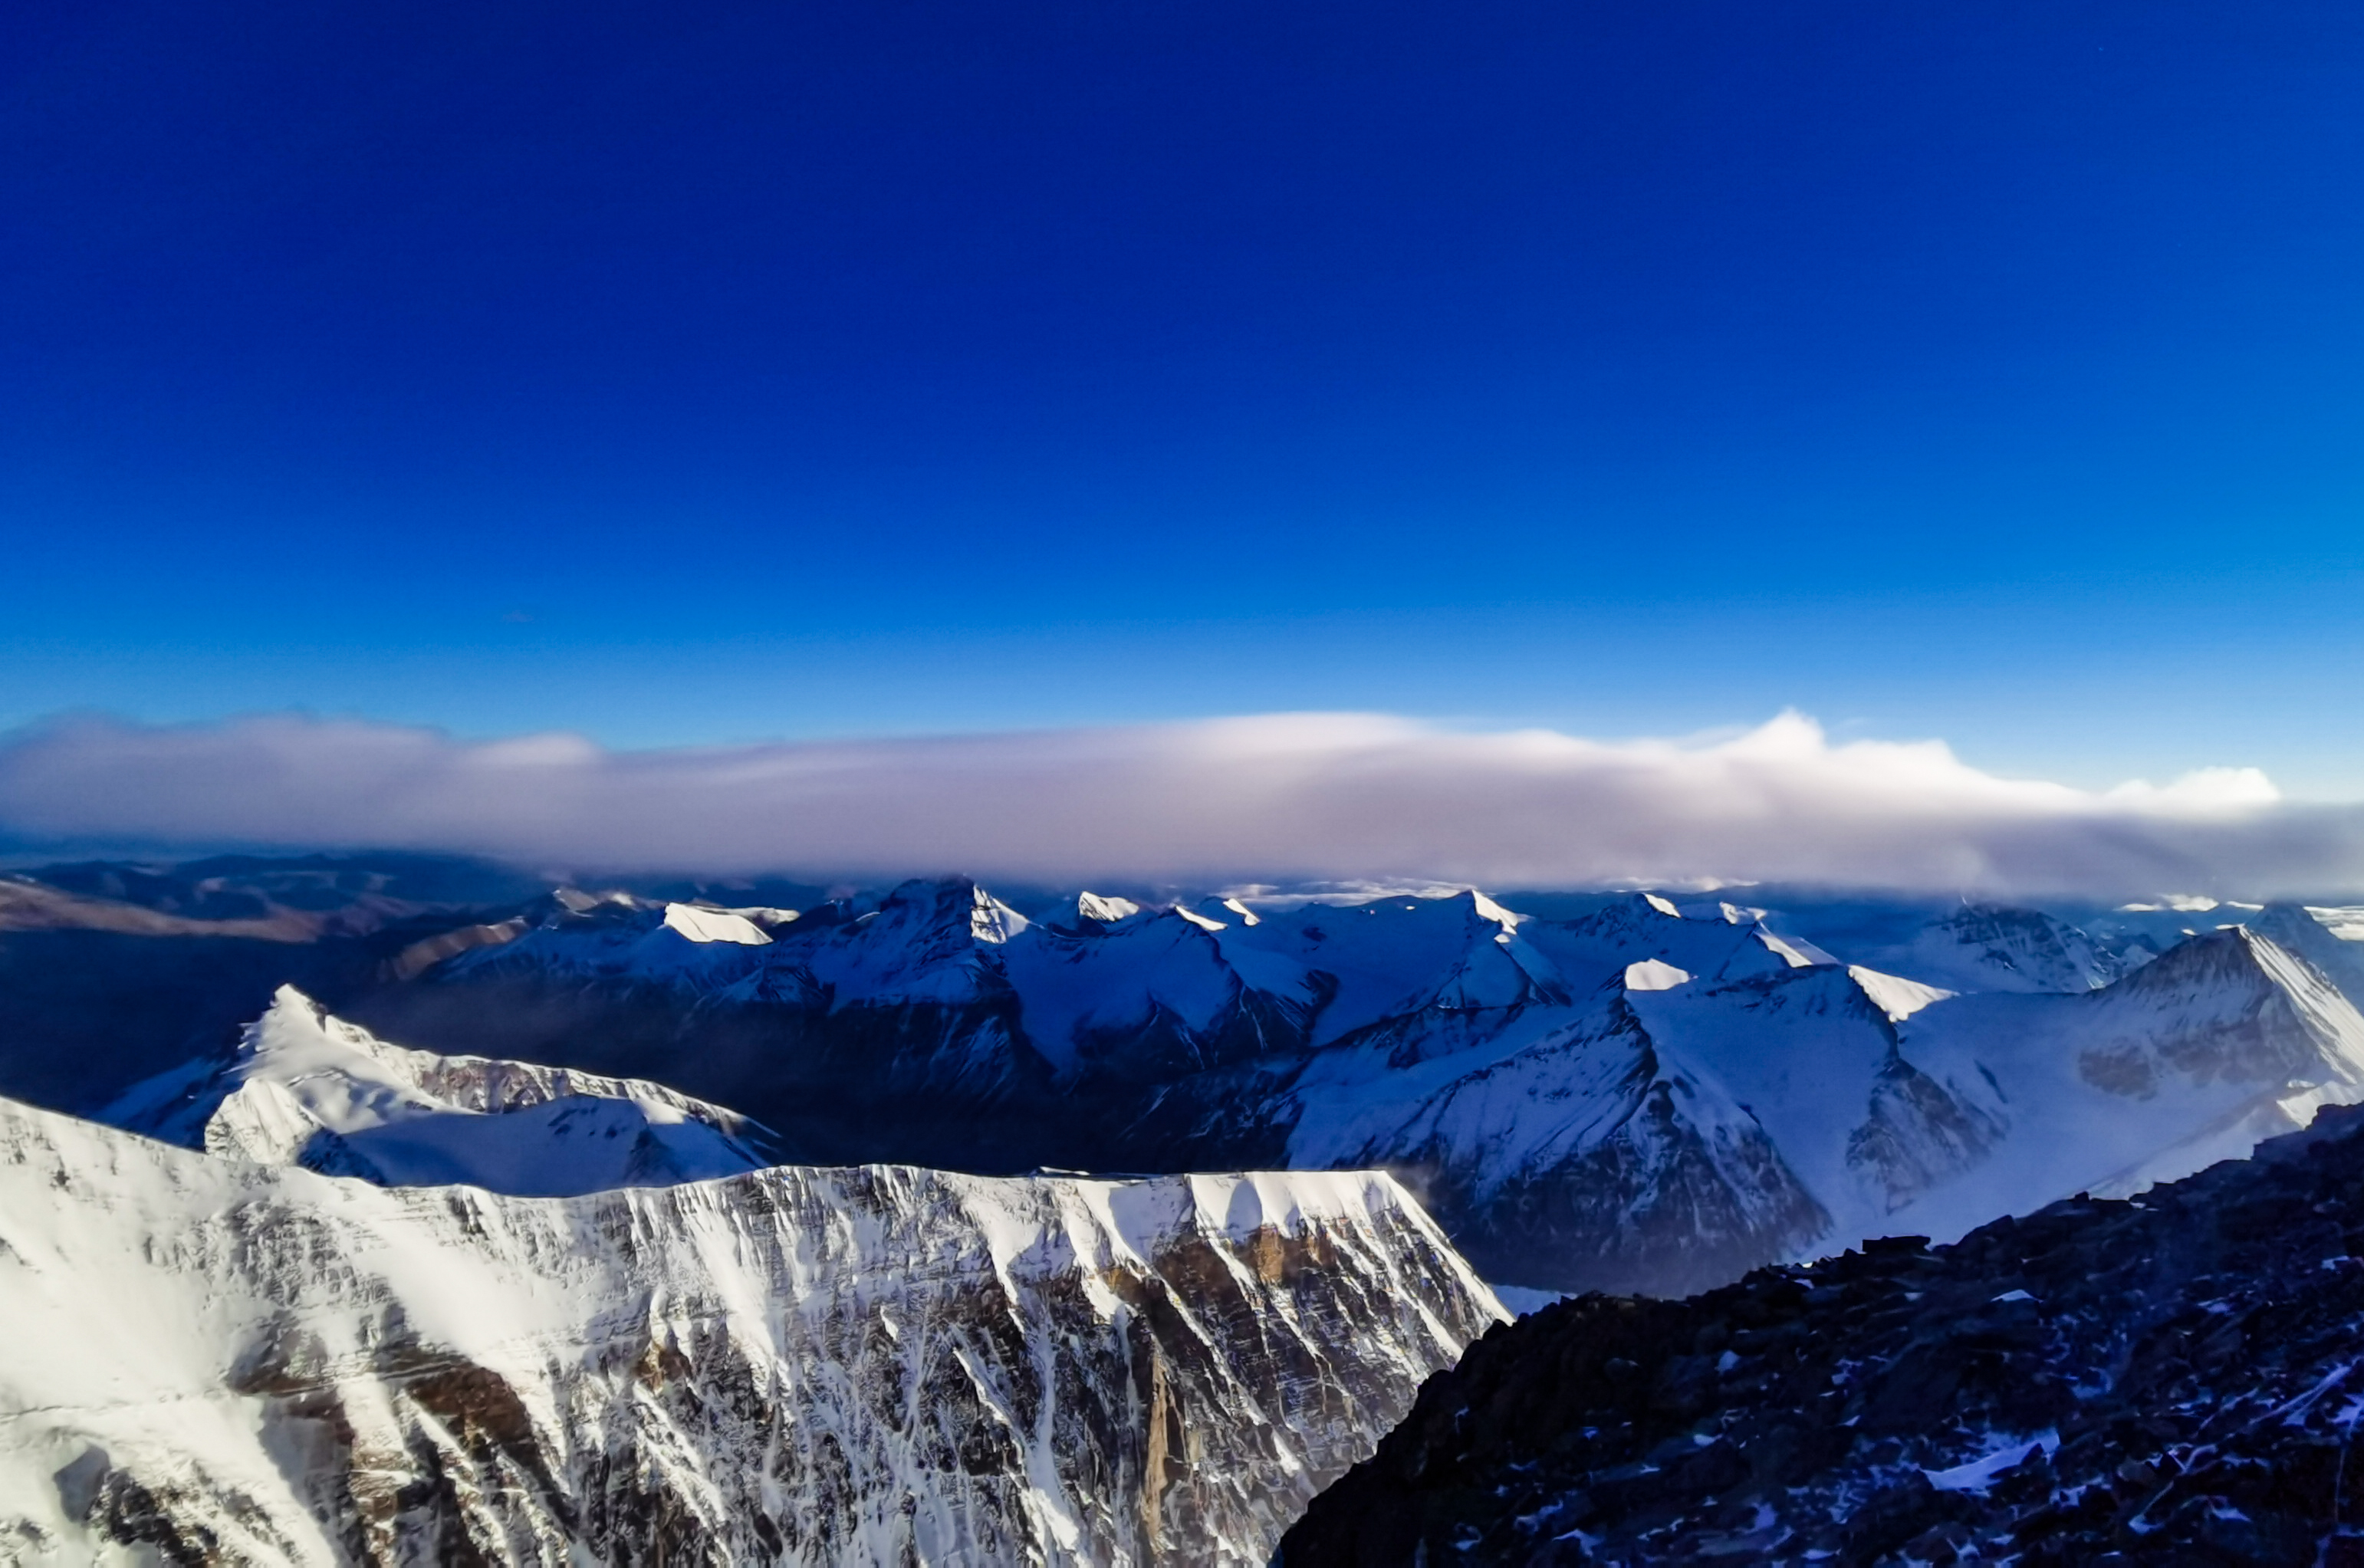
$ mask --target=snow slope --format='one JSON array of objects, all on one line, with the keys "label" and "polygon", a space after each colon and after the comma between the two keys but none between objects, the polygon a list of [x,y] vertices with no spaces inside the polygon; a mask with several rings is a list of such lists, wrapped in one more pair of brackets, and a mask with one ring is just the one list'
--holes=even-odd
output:
[{"label": "snow slope", "polygon": [[522,1195],[563,1195],[732,1174],[774,1162],[764,1130],[742,1116],[650,1083],[485,1058],[445,1057],[391,1045],[327,1013],[293,987],[284,987],[225,1059],[200,1061],[134,1086],[96,1119],[178,1143],[261,1163],[294,1164],[391,1185],[464,1184]]},{"label": "snow slope", "polygon": [[1665,1051],[1642,1023],[1627,994],[1506,1016],[1465,1016],[1422,1037],[1436,1054],[1414,1055],[1384,1031],[1319,1052],[1288,1089],[1290,1162],[1315,1165],[1378,1164],[1415,1172],[1428,1200],[1487,1277],[1522,1285],[1679,1291],[1723,1277],[1823,1235],[1829,1220],[1755,1117],[1719,1085]]},{"label": "snow slope", "polygon": [[1975,1186],[1927,1197],[1894,1216],[1898,1229],[1949,1240],[2000,1213],[2024,1213],[2081,1191],[2121,1196],[2247,1153],[2261,1140],[2306,1126],[2320,1106],[2364,1101],[2364,1018],[2317,969],[2249,929],[2234,927],[2184,942],[2113,985],[2080,997],[1969,996],[1918,1015],[1905,1029],[1905,1049],[1955,1095],[2010,1129],[2006,1155],[1994,1175]]},{"label": "snow slope", "polygon": [[1767,917],[1779,930],[1811,940],[1850,962],[1957,991],[2080,992],[2110,984],[2151,956],[2153,948],[2108,942],[2078,924],[2045,910],[1961,901],[1948,905],[1909,900],[1813,898],[1779,908]]},{"label": "snow slope", "polygon": [[2265,939],[2239,928],[2189,941],[2113,985],[2087,993],[1961,995],[1861,968],[1816,965],[1670,984],[1672,966],[1640,962],[1583,1003],[1397,1023],[1317,1052],[1288,1087],[1291,1164],[1382,1165],[1416,1172],[1435,1210],[1488,1277],[1521,1286],[1684,1292],[1781,1258],[1808,1258],[1883,1235],[1922,1232],[1946,1240],[2001,1214],[2030,1211],[2082,1190],[2123,1192],[2182,1175],[2305,1122],[2319,1105],[2364,1099],[2364,1019],[2318,972]]},{"label": "snow slope", "polygon": [[723,1180],[537,1200],[461,1187],[393,1188],[218,1157],[0,1100],[0,1557],[30,1563],[151,1559],[267,1562],[1261,1562],[1308,1497],[1371,1450],[1422,1382],[1501,1315],[1490,1296],[1395,1182],[1366,1173],[1177,1177],[1140,1182],[965,1177],[911,1168],[766,1169]]}]

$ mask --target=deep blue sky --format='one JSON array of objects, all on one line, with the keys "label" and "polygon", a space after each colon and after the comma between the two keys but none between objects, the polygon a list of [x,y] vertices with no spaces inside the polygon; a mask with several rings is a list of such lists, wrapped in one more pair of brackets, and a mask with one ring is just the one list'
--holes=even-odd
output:
[{"label": "deep blue sky", "polygon": [[292,706],[494,732],[565,726],[624,746],[1353,707],[1617,734],[1754,721],[1795,704],[1849,733],[1946,737],[1978,763],[2089,782],[2247,762],[2309,793],[2364,796],[2364,12],[2341,5],[1957,3],[1294,5],[234,5],[43,1],[0,20],[0,726],[73,706],[166,720]]}]

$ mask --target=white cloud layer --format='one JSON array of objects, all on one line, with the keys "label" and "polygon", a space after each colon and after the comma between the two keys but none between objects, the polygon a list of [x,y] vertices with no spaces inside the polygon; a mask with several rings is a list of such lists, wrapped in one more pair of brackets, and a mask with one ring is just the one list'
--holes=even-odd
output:
[{"label": "white cloud layer", "polygon": [[2262,773],[2225,769],[2101,793],[1993,776],[1964,764],[1941,742],[1831,741],[1811,719],[1788,714],[1748,732],[1716,740],[1598,741],[1542,730],[1470,734],[1374,715],[1280,715],[1172,725],[929,739],[612,753],[570,735],[465,744],[431,730],[296,717],[255,717],[211,726],[144,727],[93,718],[51,722],[0,737],[0,828],[41,838],[461,851],[574,869],[796,872],[865,877],[953,872],[1044,882],[1421,878],[1501,887],[1767,881],[2035,895],[2260,896],[2364,888],[2364,811],[2284,804]]}]

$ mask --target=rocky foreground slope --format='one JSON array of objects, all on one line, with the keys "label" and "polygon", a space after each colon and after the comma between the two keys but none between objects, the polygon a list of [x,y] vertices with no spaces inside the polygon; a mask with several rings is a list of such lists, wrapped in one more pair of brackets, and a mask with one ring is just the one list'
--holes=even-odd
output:
[{"label": "rocky foreground slope", "polygon": [[0,1561],[79,1564],[117,1549],[174,1562],[1261,1562],[1308,1497],[1361,1456],[1500,1309],[1421,1210],[1385,1175],[1336,1173],[1104,1181],[964,1177],[912,1168],[766,1169],[727,1179],[536,1200],[463,1187],[390,1187],[201,1152],[0,1100]]},{"label": "rocky foreground slope", "polygon": [[1422,1391],[1412,1415],[1286,1536],[1283,1564],[1765,1562],[2312,1564],[2364,1562],[2364,1456],[2350,1451],[2364,1408],[2364,1111],[2331,1108],[2312,1129],[2132,1200],[2079,1199],[1983,1228],[1951,1248],[1893,1240],[1811,1268],[1778,1267],[1686,1302],[1580,1296],[1491,1332]]}]

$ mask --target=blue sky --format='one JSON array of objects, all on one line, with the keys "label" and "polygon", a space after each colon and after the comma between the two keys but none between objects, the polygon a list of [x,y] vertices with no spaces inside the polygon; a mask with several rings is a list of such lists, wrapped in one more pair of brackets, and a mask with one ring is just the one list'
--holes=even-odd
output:
[{"label": "blue sky", "polygon": [[0,523],[11,590],[0,628],[0,726],[82,706],[159,721],[296,707],[493,735],[562,727],[623,747],[1355,708],[1615,736],[1754,723],[1795,706],[1844,736],[1942,736],[1978,766],[2094,784],[2214,763],[2260,764],[2294,793],[2364,798],[2364,13],[2346,6],[1938,4],[979,6],[871,1],[804,6],[30,5],[0,26]]}]

